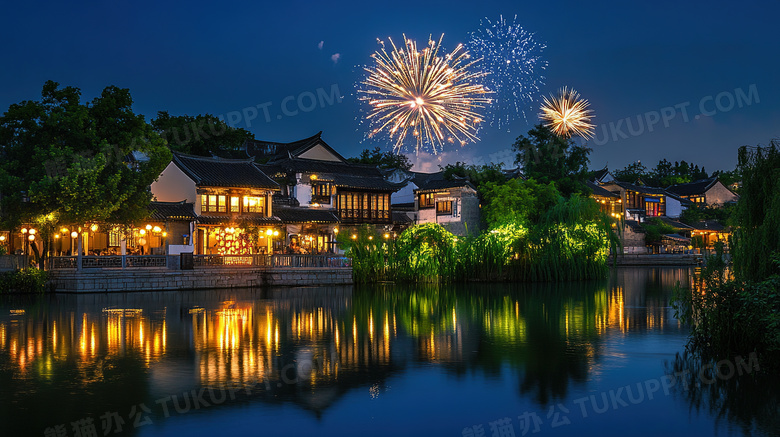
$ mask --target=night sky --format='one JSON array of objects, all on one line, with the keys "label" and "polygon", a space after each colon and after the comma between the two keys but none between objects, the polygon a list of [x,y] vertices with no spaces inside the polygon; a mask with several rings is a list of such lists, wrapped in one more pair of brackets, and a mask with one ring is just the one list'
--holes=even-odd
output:
[{"label": "night sky", "polygon": [[[91,100],[108,84],[131,89],[136,111],[152,119],[160,109],[175,114],[239,115],[245,108],[268,104],[269,122],[260,110],[249,127],[244,119],[235,125],[251,130],[259,140],[292,141],[324,130],[324,139],[347,157],[374,144],[362,143],[364,127],[355,120],[361,116],[354,92],[362,64],[369,63],[379,38],[400,40],[403,33],[418,40],[444,33],[444,45],[451,48],[467,39],[468,32],[478,29],[480,18],[513,17],[546,46],[544,57],[549,63],[542,92],[546,95],[567,84],[589,100],[595,113],[596,137],[590,140],[592,168],[620,168],[637,159],[651,167],[661,158],[692,161],[711,170],[734,168],[738,146],[764,144],[780,136],[780,61],[777,38],[778,2],[577,2],[457,1],[439,2],[147,2],[143,1],[19,2],[4,5],[0,23],[3,67],[0,71],[0,107],[4,111],[11,103],[37,98],[46,79],[81,88],[84,99]],[[420,156],[416,170],[435,170],[438,163],[459,161],[472,162],[506,160],[505,150],[535,122],[536,106],[529,108],[529,122],[521,119],[505,129],[486,126],[480,133],[481,141],[436,157]],[[280,106],[285,97],[332,90],[336,85],[344,101],[282,117]],[[669,117],[654,124],[652,133],[646,125],[657,114]],[[633,120],[631,133],[625,119]]]}]

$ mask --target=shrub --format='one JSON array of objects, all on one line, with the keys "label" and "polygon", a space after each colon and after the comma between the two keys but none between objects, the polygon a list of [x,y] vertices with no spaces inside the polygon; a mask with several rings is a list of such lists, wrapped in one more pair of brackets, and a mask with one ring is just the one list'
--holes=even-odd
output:
[{"label": "shrub", "polygon": [[39,269],[31,267],[19,270],[0,274],[0,293],[16,292],[19,293],[42,293],[45,289],[48,278],[48,273]]}]

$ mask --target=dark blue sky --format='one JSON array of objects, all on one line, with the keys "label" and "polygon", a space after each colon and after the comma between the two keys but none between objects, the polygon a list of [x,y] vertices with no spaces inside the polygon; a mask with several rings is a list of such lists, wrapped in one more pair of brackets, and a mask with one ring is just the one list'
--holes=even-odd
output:
[{"label": "dark blue sky", "polygon": [[[544,95],[568,84],[589,100],[596,115],[597,135],[589,143],[593,149],[591,167],[620,168],[637,159],[651,166],[661,158],[694,161],[710,170],[734,168],[738,146],[760,144],[780,136],[780,66],[776,23],[780,6],[776,1],[755,3],[665,1],[645,2],[580,2],[456,1],[439,2],[150,2],[140,1],[26,2],[6,3],[0,21],[3,61],[0,77],[0,109],[25,99],[38,99],[43,82],[49,79],[81,88],[85,99],[91,99],[109,84],[131,89],[137,111],[151,118],[161,109],[176,114],[254,115],[250,108],[267,107],[271,119],[267,121],[261,109],[249,127],[243,117],[236,125],[250,129],[260,140],[292,141],[324,130],[324,139],[348,157],[365,147],[354,90],[361,64],[368,63],[378,38],[401,38],[402,33],[419,40],[445,32],[444,46],[451,47],[463,42],[483,17],[513,16],[547,46]],[[506,129],[484,128],[480,142],[443,155],[442,161],[480,162],[506,158],[501,153],[532,126],[521,119]],[[281,104],[287,96],[294,96],[286,108],[297,110],[299,96],[307,110],[309,94],[321,88],[329,93],[335,85],[345,100],[292,115],[282,113]],[[436,158],[422,157],[418,169],[435,169]]]}]

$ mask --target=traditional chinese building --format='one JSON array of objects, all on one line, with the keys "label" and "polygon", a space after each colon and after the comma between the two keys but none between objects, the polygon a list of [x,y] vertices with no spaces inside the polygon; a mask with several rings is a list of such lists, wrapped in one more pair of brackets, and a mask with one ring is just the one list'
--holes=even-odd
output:
[{"label": "traditional chinese building", "polygon": [[625,219],[639,222],[643,222],[646,218],[655,217],[668,217],[675,218],[679,217],[682,212],[691,202],[661,188],[651,187],[615,181],[600,185],[600,187],[611,192],[616,193],[620,196],[620,203],[624,204]]},{"label": "traditional chinese building", "polygon": [[231,159],[203,157],[174,153],[172,160],[150,188],[157,202],[179,202],[192,203],[197,219],[197,228],[185,242],[184,233],[176,237],[182,245],[192,247],[197,254],[240,255],[258,253],[272,253],[274,237],[279,237],[280,219],[273,215],[273,195],[279,191],[279,185],[256,166],[252,159]]},{"label": "traditional chinese building", "polygon": [[414,183],[419,187],[414,191],[415,199],[416,223],[436,223],[440,224],[454,234],[461,236],[478,234],[480,230],[480,203],[476,187],[467,179],[455,177],[451,179],[445,179],[442,171],[423,177],[418,173]]},{"label": "traditional chinese building", "polygon": [[349,226],[367,224],[376,226],[380,230],[389,231],[393,226],[391,203],[391,196],[400,186],[386,180],[380,170],[375,166],[350,163],[321,138],[322,131],[315,135],[295,142],[285,143],[252,140],[245,143],[247,155],[264,164],[257,166],[280,184],[280,191],[273,199],[277,213],[288,231],[290,242],[297,237],[302,247],[323,252],[332,248],[339,226]]},{"label": "traditional chinese building", "polygon": [[716,177],[704,179],[688,183],[673,185],[667,188],[666,190],[692,202],[694,205],[713,206],[721,206],[727,203],[734,202],[738,199],[737,194],[727,187]]},{"label": "traditional chinese building", "polygon": [[624,216],[623,202],[620,194],[617,192],[610,191],[595,183],[588,181],[584,184],[592,191],[591,197],[599,204],[601,211],[613,218],[620,218]]}]

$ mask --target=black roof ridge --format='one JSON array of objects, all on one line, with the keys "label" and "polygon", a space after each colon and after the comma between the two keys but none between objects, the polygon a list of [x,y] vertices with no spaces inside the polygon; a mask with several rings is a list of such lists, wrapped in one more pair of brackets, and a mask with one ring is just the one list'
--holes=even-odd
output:
[{"label": "black roof ridge", "polygon": [[187,202],[187,198],[183,200],[179,201],[159,201],[155,200],[149,201],[152,203],[168,205],[181,205],[189,203],[190,204],[194,204],[194,202]]},{"label": "black roof ridge", "polygon": [[702,182],[709,181],[707,188],[710,188],[711,184],[713,184],[719,180],[719,178],[716,174],[716,176],[712,176],[708,178],[699,179],[694,181],[678,184],[673,184],[668,186],[667,189],[669,189],[675,187],[690,185],[704,183]]},{"label": "black roof ridge", "polygon": [[[247,167],[258,173],[261,179],[266,179],[255,186],[263,188],[279,188],[279,184],[276,182],[258,167],[253,158],[237,159],[233,158],[205,157],[174,152],[172,155],[172,162],[198,185],[205,181],[214,183],[214,179],[204,175],[198,168],[196,164],[191,165],[184,161],[189,160],[204,163],[211,165],[217,164],[224,165],[238,165]],[[243,186],[246,184],[239,184],[235,186]],[[234,167],[233,170],[239,170]],[[214,185],[208,183],[205,185]]]},{"label": "black roof ridge", "polygon": [[265,144],[271,144],[289,146],[295,144],[300,144],[316,139],[321,139],[323,131],[319,131],[319,132],[309,137],[302,139],[289,142],[272,141],[268,141],[255,139],[248,139],[244,142],[255,142]]},{"label": "black roof ridge", "polygon": [[208,157],[197,155],[187,154],[179,152],[172,152],[173,156],[182,157],[190,159],[195,159],[208,161],[213,162],[233,163],[237,164],[246,163],[254,163],[254,157],[242,158],[226,158],[215,156]]},{"label": "black roof ridge", "polygon": [[[294,157],[285,158],[283,159],[295,160],[309,162],[314,162],[319,163],[341,165],[362,167],[365,168],[375,168],[381,170],[378,166],[370,164],[360,163],[355,163],[347,161],[335,161],[323,160],[307,158]],[[284,161],[282,160],[278,160],[274,162]]]}]

